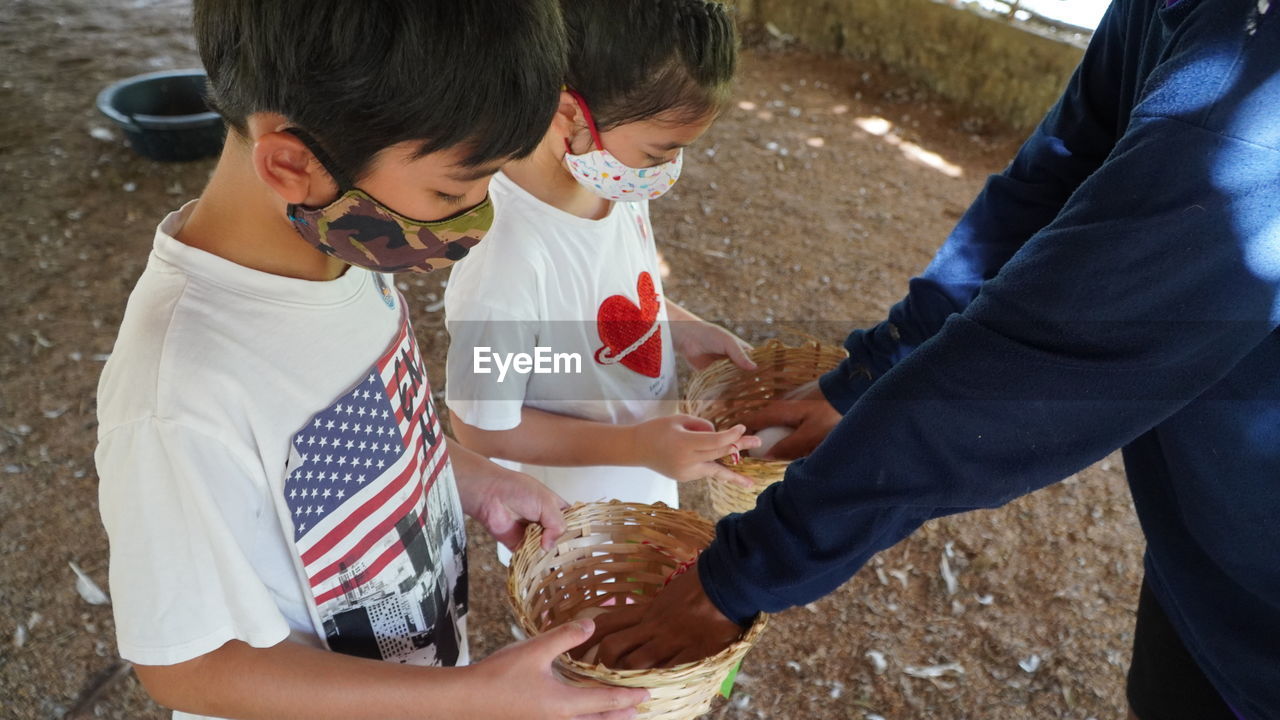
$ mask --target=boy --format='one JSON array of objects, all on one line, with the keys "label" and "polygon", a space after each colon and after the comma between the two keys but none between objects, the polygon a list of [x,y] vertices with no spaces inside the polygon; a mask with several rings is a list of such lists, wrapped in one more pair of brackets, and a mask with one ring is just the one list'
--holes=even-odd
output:
[{"label": "boy", "polygon": [[196,0],[195,32],[215,103],[229,124],[229,139],[204,195],[161,222],[151,258],[133,293],[99,389],[100,506],[112,547],[110,576],[120,650],[156,701],[178,709],[174,717],[281,718],[629,717],[643,691],[570,689],[551,675],[550,660],[590,636],[590,623],[572,624],[467,668],[465,628],[467,581],[462,511],[472,515],[504,543],[514,544],[527,522],[541,522],[553,537],[563,531],[562,501],[525,476],[499,468],[447,440],[441,430],[404,304],[382,272],[438,270],[466,254],[493,221],[486,185],[499,164],[530,152],[549,123],[564,70],[562,29],[553,1],[523,0],[352,3],[341,0]]}]

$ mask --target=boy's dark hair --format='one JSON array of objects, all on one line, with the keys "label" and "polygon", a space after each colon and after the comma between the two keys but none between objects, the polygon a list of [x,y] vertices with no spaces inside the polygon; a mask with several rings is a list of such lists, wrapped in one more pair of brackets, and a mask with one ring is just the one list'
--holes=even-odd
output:
[{"label": "boy's dark hair", "polygon": [[194,29],[200,55],[209,77],[210,100],[231,126],[244,133],[248,116],[258,112],[278,112],[311,135],[346,175],[359,179],[379,151],[404,141],[422,141],[421,155],[458,146],[465,148],[465,164],[474,165],[529,155],[543,137],[555,111],[565,68],[564,30],[556,0],[194,0]]},{"label": "boy's dark hair", "polygon": [[566,83],[585,98],[600,131],[669,113],[678,121],[700,119],[720,111],[728,99],[731,80],[736,70],[738,38],[727,6],[714,0],[560,0],[569,39],[569,66]]}]

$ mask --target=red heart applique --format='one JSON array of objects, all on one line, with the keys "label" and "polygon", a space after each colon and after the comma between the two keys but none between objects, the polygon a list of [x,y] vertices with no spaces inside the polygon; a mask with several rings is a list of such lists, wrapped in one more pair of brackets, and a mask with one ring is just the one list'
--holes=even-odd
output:
[{"label": "red heart applique", "polygon": [[604,345],[595,352],[595,362],[604,365],[620,363],[631,370],[648,377],[656,378],[660,376],[662,368],[662,341],[657,319],[660,304],[653,280],[648,272],[640,272],[636,286],[639,302],[638,306],[629,299],[620,295],[609,296],[600,305],[597,315],[597,331]]}]

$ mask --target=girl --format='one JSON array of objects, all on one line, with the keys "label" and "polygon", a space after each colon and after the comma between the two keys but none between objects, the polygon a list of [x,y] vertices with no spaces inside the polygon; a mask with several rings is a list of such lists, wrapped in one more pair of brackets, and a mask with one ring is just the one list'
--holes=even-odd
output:
[{"label": "girl", "polygon": [[759,444],[741,425],[718,433],[708,420],[677,414],[676,351],[696,370],[725,355],[749,370],[748,345],[726,330],[705,322],[664,297],[647,203],[668,191],[680,175],[684,149],[706,132],[728,98],[737,55],[735,30],[723,4],[704,0],[562,0],[570,46],[570,69],[557,114],[541,145],[528,158],[508,165],[492,181],[490,192],[499,213],[486,241],[453,269],[444,298],[450,335],[447,401],[456,435],[463,444],[535,476],[570,502],[603,499],[679,504],[675,482],[711,476],[721,481],[749,482],[713,460]]}]

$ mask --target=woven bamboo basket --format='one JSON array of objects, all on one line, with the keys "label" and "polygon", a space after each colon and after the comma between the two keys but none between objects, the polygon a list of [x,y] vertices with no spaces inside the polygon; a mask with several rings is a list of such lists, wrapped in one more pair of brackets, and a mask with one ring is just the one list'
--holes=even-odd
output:
[{"label": "woven bamboo basket", "polygon": [[[688,384],[682,404],[682,412],[707,419],[721,430],[737,424],[742,417],[816,380],[844,360],[848,353],[841,347],[822,343],[811,339],[797,346],[789,346],[774,338],[753,349],[751,357],[758,367],[755,371],[744,370],[725,359],[713,363],[695,375]],[[743,455],[735,466],[723,459],[719,461],[755,482],[750,488],[720,481],[708,481],[712,510],[719,516],[754,509],[758,495],[772,483],[782,480],[789,461],[758,459]]]},{"label": "woven bamboo basket", "polygon": [[[598,609],[648,602],[663,588],[671,576],[695,558],[714,538],[714,525],[697,514],[664,506],[614,502],[577,504],[565,512],[567,530],[550,552],[541,549],[541,527],[531,525],[510,563],[508,582],[509,602],[520,627],[530,638]],[[763,613],[738,641],[714,656],[670,668],[643,670],[617,670],[576,660],[565,654],[558,658],[556,669],[570,683],[581,686],[618,686],[647,688],[651,698],[639,707],[637,718],[648,720],[688,720],[706,714],[726,677],[758,639],[767,622]]]}]

